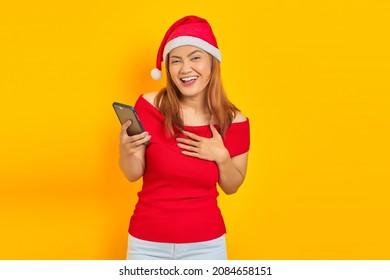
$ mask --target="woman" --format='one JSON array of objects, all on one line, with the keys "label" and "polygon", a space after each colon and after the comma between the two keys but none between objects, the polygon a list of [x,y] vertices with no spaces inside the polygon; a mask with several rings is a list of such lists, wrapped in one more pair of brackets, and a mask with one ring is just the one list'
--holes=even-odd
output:
[{"label": "woman", "polygon": [[157,68],[152,70],[152,77],[158,80],[161,76],[161,62],[165,62],[167,74],[167,86],[158,93],[151,93],[140,96],[135,105],[139,117],[146,131],[138,135],[128,136],[126,130],[131,124],[130,120],[122,126],[120,137],[120,167],[129,181],[136,181],[143,176],[143,186],[138,195],[139,199],[131,219],[129,229],[128,259],[226,259],[225,225],[217,201],[217,183],[226,194],[234,194],[243,182],[246,174],[249,145],[249,121],[227,98],[222,87],[220,75],[220,65],[221,57],[216,40],[210,26],[206,20],[193,16],[187,16],[174,23],[167,32],[160,46],[156,63]]}]

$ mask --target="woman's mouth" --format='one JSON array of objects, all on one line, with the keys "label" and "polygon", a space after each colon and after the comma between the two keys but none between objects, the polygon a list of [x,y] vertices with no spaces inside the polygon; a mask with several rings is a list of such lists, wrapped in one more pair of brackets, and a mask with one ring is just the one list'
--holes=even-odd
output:
[{"label": "woman's mouth", "polygon": [[181,82],[186,86],[189,86],[196,82],[196,81],[198,77],[196,76],[192,76],[188,77],[180,78]]}]

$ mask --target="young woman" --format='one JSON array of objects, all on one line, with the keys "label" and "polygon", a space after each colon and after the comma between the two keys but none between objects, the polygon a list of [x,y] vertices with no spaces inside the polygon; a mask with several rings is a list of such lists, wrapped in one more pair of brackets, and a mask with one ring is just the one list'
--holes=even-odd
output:
[{"label": "young woman", "polygon": [[217,201],[217,183],[226,194],[234,194],[243,182],[246,174],[249,146],[249,121],[228,99],[223,89],[220,74],[220,66],[221,56],[212,29],[206,20],[195,16],[187,16],[174,23],[167,32],[160,46],[157,58],[156,66],[151,75],[156,79],[161,78],[161,64],[164,60],[167,74],[167,86],[158,93],[145,94],[139,97],[135,106],[139,117],[146,131],[138,135],[128,136],[125,130],[131,125],[130,121],[123,125],[120,134],[120,167],[130,182],[143,178],[142,190],[138,193],[139,199],[131,219],[129,228],[128,259],[226,259],[225,225]]}]

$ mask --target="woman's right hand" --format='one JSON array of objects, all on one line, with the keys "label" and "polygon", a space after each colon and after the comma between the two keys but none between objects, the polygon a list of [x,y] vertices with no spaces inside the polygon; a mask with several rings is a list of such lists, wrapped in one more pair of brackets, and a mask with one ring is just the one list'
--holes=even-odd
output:
[{"label": "woman's right hand", "polygon": [[121,128],[120,135],[120,155],[126,157],[134,154],[138,151],[144,148],[144,144],[148,141],[149,141],[151,137],[148,132],[144,132],[139,134],[130,136],[126,133],[128,128],[131,124],[131,120],[129,120],[123,124]]}]

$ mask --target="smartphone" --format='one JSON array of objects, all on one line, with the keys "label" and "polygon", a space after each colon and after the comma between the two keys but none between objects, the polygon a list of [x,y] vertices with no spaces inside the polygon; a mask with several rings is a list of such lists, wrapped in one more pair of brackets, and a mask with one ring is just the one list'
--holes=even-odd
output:
[{"label": "smartphone", "polygon": [[[130,136],[144,132],[144,129],[137,115],[135,108],[129,105],[124,104],[116,102],[113,102],[113,107],[120,122],[123,125],[126,121],[131,120],[131,124],[128,128],[126,133]],[[148,141],[147,144],[149,143]]]}]

